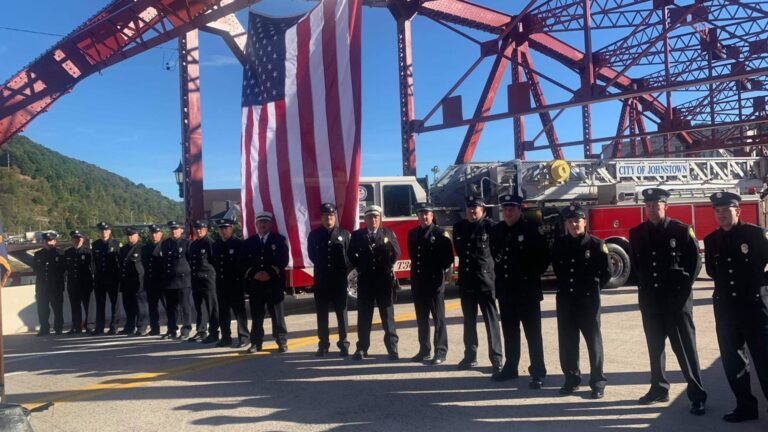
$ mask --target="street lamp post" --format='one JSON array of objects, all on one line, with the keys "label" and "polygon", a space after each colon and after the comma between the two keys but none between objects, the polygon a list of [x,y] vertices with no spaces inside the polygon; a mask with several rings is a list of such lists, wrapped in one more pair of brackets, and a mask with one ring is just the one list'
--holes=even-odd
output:
[{"label": "street lamp post", "polygon": [[172,172],[174,173],[176,182],[179,187],[179,197],[184,199],[184,169],[183,164],[180,160],[178,167]]}]

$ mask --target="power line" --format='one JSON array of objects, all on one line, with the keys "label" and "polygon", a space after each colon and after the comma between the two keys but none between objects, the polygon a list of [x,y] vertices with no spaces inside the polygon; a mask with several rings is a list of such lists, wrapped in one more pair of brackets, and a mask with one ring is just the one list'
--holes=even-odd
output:
[{"label": "power line", "polygon": [[10,27],[0,26],[0,30],[5,30],[18,32],[34,34],[50,36],[63,37],[66,35],[44,32],[36,31],[32,30],[16,28]]}]

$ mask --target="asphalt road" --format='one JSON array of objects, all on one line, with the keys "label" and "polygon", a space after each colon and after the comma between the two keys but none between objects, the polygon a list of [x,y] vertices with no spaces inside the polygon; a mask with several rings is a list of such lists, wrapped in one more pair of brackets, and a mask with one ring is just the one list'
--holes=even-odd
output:
[{"label": "asphalt road", "polygon": [[[192,343],[116,336],[84,337],[18,335],[6,337],[6,388],[10,401],[32,408],[53,400],[54,407],[31,415],[31,422],[36,431],[177,431],[214,429],[238,431],[324,431],[329,430],[408,431],[578,431],[644,429],[659,431],[768,431],[767,403],[761,394],[761,420],[737,425],[726,424],[720,417],[735,405],[720,364],[711,305],[711,280],[696,284],[695,317],[704,384],[709,393],[708,412],[703,418],[689,415],[684,380],[669,347],[667,364],[672,385],[670,402],[649,406],[638,406],[636,401],[648,388],[649,375],[646,349],[634,286],[606,291],[603,296],[603,327],[608,383],[604,400],[590,400],[588,386],[572,396],[560,396],[556,390],[562,385],[557,349],[554,295],[547,294],[542,305],[546,365],[549,373],[543,390],[529,390],[525,371],[529,363],[524,353],[520,367],[521,379],[500,383],[492,382],[481,319],[477,328],[482,339],[477,370],[459,371],[455,368],[463,353],[460,306],[454,295],[446,301],[449,327],[449,355],[445,365],[429,366],[407,361],[418,349],[413,308],[405,294],[396,308],[402,360],[388,362],[379,327],[372,333],[371,359],[360,362],[339,358],[334,351],[324,358],[316,358],[315,319],[311,297],[288,300],[289,352],[279,355],[273,342],[265,345],[269,352],[249,355],[235,349],[211,348]],[[582,346],[582,370],[588,370],[586,351]]]}]

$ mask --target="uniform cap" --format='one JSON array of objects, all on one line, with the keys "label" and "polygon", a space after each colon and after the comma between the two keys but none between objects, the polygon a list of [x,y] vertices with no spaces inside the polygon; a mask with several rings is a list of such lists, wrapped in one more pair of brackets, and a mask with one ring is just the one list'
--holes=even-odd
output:
[{"label": "uniform cap", "polygon": [[709,196],[713,207],[719,207],[723,206],[732,207],[739,207],[742,198],[737,194],[729,192],[717,192]]},{"label": "uniform cap", "polygon": [[128,236],[134,235],[139,233],[139,230],[134,227],[126,227],[125,230],[125,234]]},{"label": "uniform cap", "polygon": [[217,224],[219,228],[230,227],[234,225],[235,225],[235,221],[234,221],[230,219],[219,219],[217,222]]},{"label": "uniform cap", "polygon": [[523,201],[522,196],[510,194],[506,194],[499,197],[499,204],[503,207],[517,206],[521,206]]},{"label": "uniform cap", "polygon": [[96,226],[97,229],[102,230],[106,230],[111,229],[111,225],[109,223],[102,221],[103,222],[99,222]]},{"label": "uniform cap", "polygon": [[175,229],[183,227],[182,226],[182,224],[176,221],[172,221],[174,220],[167,222],[167,226],[171,229]]},{"label": "uniform cap", "polygon": [[255,215],[255,219],[256,221],[263,220],[269,220],[269,221],[273,220],[273,214],[269,212],[263,211],[261,212],[260,212]]},{"label": "uniform cap", "polygon": [[563,217],[566,219],[576,218],[581,219],[586,219],[586,214],[584,210],[579,204],[573,204],[564,208],[562,212]]},{"label": "uniform cap", "polygon": [[320,213],[323,214],[335,214],[337,211],[336,205],[333,203],[322,203],[320,207]]},{"label": "uniform cap", "polygon": [[73,238],[82,238],[85,236],[78,230],[74,230],[70,232],[70,237]]},{"label": "uniform cap", "polygon": [[479,207],[484,207],[485,205],[485,201],[482,197],[474,196],[471,195],[466,197],[466,207],[468,208]]},{"label": "uniform cap", "polygon": [[367,207],[364,212],[364,215],[375,214],[379,215],[379,217],[382,213],[382,210],[380,206],[374,205],[370,205],[372,206]]},{"label": "uniform cap", "polygon": [[652,187],[654,188],[648,188],[643,190],[642,193],[645,202],[666,202],[671,193],[661,188]]},{"label": "uniform cap", "polygon": [[42,234],[42,239],[46,241],[51,240],[56,240],[58,237],[58,233],[54,231],[47,231]]},{"label": "uniform cap", "polygon": [[205,228],[208,226],[207,221],[203,220],[195,220],[193,223],[193,227],[197,229],[198,228]]},{"label": "uniform cap", "polygon": [[148,228],[150,233],[154,233],[161,232],[163,228],[155,224],[151,224]]},{"label": "uniform cap", "polygon": [[432,204],[427,202],[420,202],[415,204],[415,208],[416,212],[430,212],[434,211],[434,208]]}]

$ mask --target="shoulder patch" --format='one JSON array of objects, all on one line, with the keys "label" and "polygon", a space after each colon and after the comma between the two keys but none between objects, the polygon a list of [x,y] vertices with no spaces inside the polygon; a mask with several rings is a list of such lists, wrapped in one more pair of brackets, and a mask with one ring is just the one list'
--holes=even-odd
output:
[{"label": "shoulder patch", "polygon": [[608,248],[606,243],[603,243],[601,246],[601,251],[606,254],[608,254]]},{"label": "shoulder patch", "polygon": [[689,236],[695,240],[696,238],[695,233],[692,227],[690,227],[689,226],[688,231]]}]

